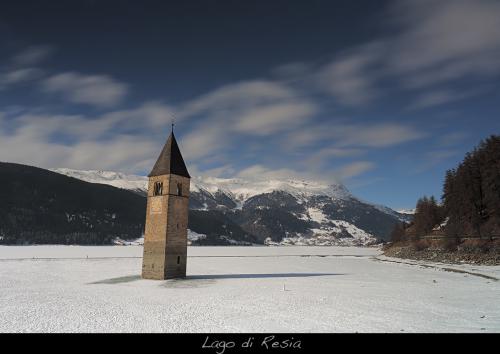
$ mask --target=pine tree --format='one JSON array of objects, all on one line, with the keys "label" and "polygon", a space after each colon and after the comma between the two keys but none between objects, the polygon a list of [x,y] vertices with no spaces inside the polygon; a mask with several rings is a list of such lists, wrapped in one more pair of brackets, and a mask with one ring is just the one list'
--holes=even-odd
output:
[{"label": "pine tree", "polygon": [[397,223],[392,231],[390,235],[390,241],[393,243],[399,242],[404,240],[405,238],[405,224],[403,223]]},{"label": "pine tree", "polygon": [[484,197],[485,213],[484,217],[485,221],[485,229],[491,239],[494,235],[500,235],[500,136],[491,136],[479,145],[482,152],[480,159],[480,163],[483,169],[483,183]]},{"label": "pine tree", "polygon": [[437,203],[436,199],[432,196],[429,198],[425,196],[417,201],[416,210],[414,217],[414,226],[416,238],[430,234],[434,227],[442,222],[444,213],[441,211],[441,207]]}]

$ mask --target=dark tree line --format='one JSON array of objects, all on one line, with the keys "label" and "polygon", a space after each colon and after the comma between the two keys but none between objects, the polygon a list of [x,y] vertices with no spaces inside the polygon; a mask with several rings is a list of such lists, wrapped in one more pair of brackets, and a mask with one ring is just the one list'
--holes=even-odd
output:
[{"label": "dark tree line", "polygon": [[416,210],[414,220],[414,229],[415,235],[418,239],[422,236],[430,234],[436,226],[442,223],[444,218],[442,207],[438,205],[436,200],[433,195],[429,198],[425,196],[423,198],[419,199],[416,206]]},{"label": "dark tree line", "polygon": [[434,196],[429,197],[425,196],[417,201],[416,208],[412,222],[408,225],[403,223],[396,225],[391,234],[390,238],[392,242],[402,241],[410,238],[413,240],[418,240],[423,236],[430,235],[437,227],[438,229],[445,219],[444,208],[438,204]]},{"label": "dark tree line", "polygon": [[465,237],[477,237],[481,239],[491,239],[495,236],[500,236],[500,136],[493,135],[483,141],[471,152],[467,153],[464,159],[456,168],[447,171],[443,187],[442,204],[438,204],[434,197],[425,197],[418,200],[413,222],[409,225],[397,225],[391,235],[391,241],[395,242],[410,239],[416,239],[431,234],[440,223],[443,227],[436,230],[440,232],[444,232],[447,237],[458,239]]},{"label": "dark tree line", "polygon": [[449,219],[446,228],[447,234],[452,237],[460,237],[464,236],[484,238],[490,238],[494,236],[500,236],[500,136],[491,136],[487,139],[482,141],[472,152],[468,153],[456,169],[447,171],[443,191],[443,203],[446,215]]}]

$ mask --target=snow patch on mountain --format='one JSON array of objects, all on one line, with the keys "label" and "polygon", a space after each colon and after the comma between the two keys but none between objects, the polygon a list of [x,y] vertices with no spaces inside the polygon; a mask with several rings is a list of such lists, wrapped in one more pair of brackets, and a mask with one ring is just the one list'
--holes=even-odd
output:
[{"label": "snow patch on mountain", "polygon": [[115,245],[130,246],[142,246],[144,243],[144,237],[138,238],[134,240],[124,240],[118,237],[113,240],[113,244]]},{"label": "snow patch on mountain", "polygon": [[317,246],[366,246],[376,244],[377,242],[376,238],[370,234],[350,223],[343,220],[329,220],[328,224],[324,224],[319,228],[311,229],[312,235],[301,235],[294,237],[289,237],[285,238],[279,242],[274,242],[269,238],[265,240],[265,245],[278,245]]},{"label": "snow patch on mountain", "polygon": [[97,170],[77,170],[65,168],[57,168],[55,169],[51,169],[51,171],[82,180],[91,183],[97,183],[110,185],[118,188],[136,191],[147,191],[148,185],[148,179],[146,176],[130,175],[117,172]]},{"label": "snow patch on mountain", "polygon": [[414,208],[412,209],[403,209],[397,210],[398,213],[403,214],[410,215],[414,215],[416,211],[416,209]]},{"label": "snow patch on mountain", "polygon": [[207,236],[204,234],[197,233],[189,229],[188,230],[188,235],[187,233],[188,241],[190,241],[191,242],[206,238]]},{"label": "snow patch on mountain", "polygon": [[[113,240],[113,244],[115,245],[134,246],[142,246],[144,243],[144,236],[141,237],[134,240],[124,240],[118,237]],[[204,234],[200,234],[188,229],[187,232],[188,244],[190,245],[193,241],[197,241],[201,239],[208,237]]]},{"label": "snow patch on mountain", "polygon": [[323,211],[317,208],[309,207],[307,211],[308,215],[309,215],[309,219],[318,223],[321,224],[328,221],[329,220],[325,214],[324,215]]},{"label": "snow patch on mountain", "polygon": [[402,222],[409,222],[411,219],[414,213],[401,213],[400,211],[396,211],[386,206],[375,204],[370,203],[365,201],[363,201],[364,203],[369,204],[370,204],[377,209],[382,212],[393,216]]},{"label": "snow patch on mountain", "polygon": [[328,184],[312,181],[287,179],[283,180],[274,179],[268,180],[229,178],[203,177],[199,176],[193,178],[191,187],[193,191],[204,190],[212,194],[218,191],[220,191],[229,196],[232,196],[236,201],[243,202],[254,196],[279,191],[287,192],[300,200],[307,196],[316,195],[323,195],[339,199],[344,199],[352,197],[349,191],[342,184]]}]

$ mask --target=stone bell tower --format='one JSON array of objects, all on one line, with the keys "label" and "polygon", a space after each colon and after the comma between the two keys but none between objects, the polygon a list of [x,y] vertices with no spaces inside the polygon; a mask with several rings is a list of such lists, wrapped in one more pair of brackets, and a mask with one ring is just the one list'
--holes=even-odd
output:
[{"label": "stone bell tower", "polygon": [[144,247],[142,271],[142,277],[148,279],[162,279],[186,277],[188,209],[190,177],[181,154],[172,129],[171,133],[152,170],[149,175],[144,243]]}]

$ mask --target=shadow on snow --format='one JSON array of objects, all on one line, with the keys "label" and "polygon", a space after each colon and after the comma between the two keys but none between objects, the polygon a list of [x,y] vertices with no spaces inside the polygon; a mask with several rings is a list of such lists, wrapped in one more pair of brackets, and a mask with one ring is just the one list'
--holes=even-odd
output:
[{"label": "shadow on snow", "polygon": [[217,274],[195,275],[189,275],[185,278],[186,280],[197,279],[242,279],[274,278],[296,278],[305,277],[326,276],[343,275],[345,274],[331,273],[271,273],[265,274],[259,273],[245,274]]},{"label": "shadow on snow", "polygon": [[[194,275],[189,275],[184,278],[169,279],[165,281],[167,285],[174,282],[179,284],[184,282],[188,283],[192,283],[195,281],[224,279],[252,279],[275,278],[295,278],[306,277],[329,276],[343,275],[345,274],[333,273],[246,273],[244,274],[216,274]],[[114,284],[132,282],[142,279],[140,275],[130,275],[121,277],[106,279],[90,283],[91,284]]]}]

